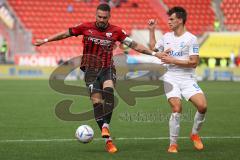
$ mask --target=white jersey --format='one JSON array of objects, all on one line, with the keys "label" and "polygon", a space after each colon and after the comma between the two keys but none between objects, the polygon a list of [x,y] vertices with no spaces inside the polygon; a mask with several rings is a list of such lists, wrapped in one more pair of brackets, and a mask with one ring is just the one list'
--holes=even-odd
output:
[{"label": "white jersey", "polygon": [[[199,55],[199,46],[197,41],[197,37],[192,34],[189,32],[185,32],[182,36],[178,37],[177,38],[174,34],[174,32],[169,32],[165,34],[164,35],[157,43],[156,42],[155,48],[162,52],[162,51],[166,50],[170,48],[172,51],[170,52],[170,56],[172,56],[177,59],[181,60],[185,60],[189,59],[189,56],[194,55]],[[173,73],[186,75],[187,74],[195,74],[195,68],[187,68],[171,64],[169,65],[168,66],[168,73]]]}]

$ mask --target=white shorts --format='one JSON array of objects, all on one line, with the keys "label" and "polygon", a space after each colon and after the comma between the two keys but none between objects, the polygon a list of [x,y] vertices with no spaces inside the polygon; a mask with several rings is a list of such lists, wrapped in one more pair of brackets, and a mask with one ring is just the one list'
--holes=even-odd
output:
[{"label": "white shorts", "polygon": [[194,95],[200,93],[204,93],[198,85],[195,78],[193,76],[189,75],[179,76],[181,75],[175,75],[167,74],[167,73],[163,76],[164,84],[164,88],[165,94],[167,98],[168,99],[172,97],[177,97],[181,99],[182,99],[183,96],[187,101]]}]

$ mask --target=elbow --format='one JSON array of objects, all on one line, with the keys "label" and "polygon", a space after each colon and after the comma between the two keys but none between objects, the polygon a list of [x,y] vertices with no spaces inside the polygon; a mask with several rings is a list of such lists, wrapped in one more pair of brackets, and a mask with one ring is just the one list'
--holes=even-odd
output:
[{"label": "elbow", "polygon": [[150,41],[149,45],[149,49],[154,50],[156,42],[154,41]]},{"label": "elbow", "polygon": [[191,66],[192,68],[196,68],[198,65],[198,63],[192,63]]},{"label": "elbow", "polygon": [[151,45],[150,43],[149,48],[150,50],[154,50],[154,45]]},{"label": "elbow", "polygon": [[198,64],[198,62],[196,61],[190,61],[192,60],[188,61],[188,67],[192,68],[196,68]]}]

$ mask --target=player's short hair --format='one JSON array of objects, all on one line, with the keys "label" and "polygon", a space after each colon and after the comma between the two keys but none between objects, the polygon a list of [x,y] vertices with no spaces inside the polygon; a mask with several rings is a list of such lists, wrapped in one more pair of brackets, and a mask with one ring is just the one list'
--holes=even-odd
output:
[{"label": "player's short hair", "polygon": [[110,12],[111,10],[110,6],[106,3],[101,3],[103,4],[98,5],[97,10],[107,11]]},{"label": "player's short hair", "polygon": [[187,18],[187,12],[186,11],[183,7],[177,6],[175,7],[174,7],[168,10],[167,14],[169,15],[167,16],[170,16],[175,13],[177,18],[182,19],[183,20],[183,24],[185,25]]}]

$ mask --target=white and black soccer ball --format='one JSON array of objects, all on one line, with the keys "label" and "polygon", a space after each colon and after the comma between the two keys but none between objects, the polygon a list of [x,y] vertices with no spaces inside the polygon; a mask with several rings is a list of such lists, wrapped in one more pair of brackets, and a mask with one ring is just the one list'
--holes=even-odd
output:
[{"label": "white and black soccer ball", "polygon": [[94,132],[92,128],[88,125],[82,125],[78,127],[76,131],[75,136],[77,139],[78,140],[83,143],[87,143],[91,142],[94,136]]}]

